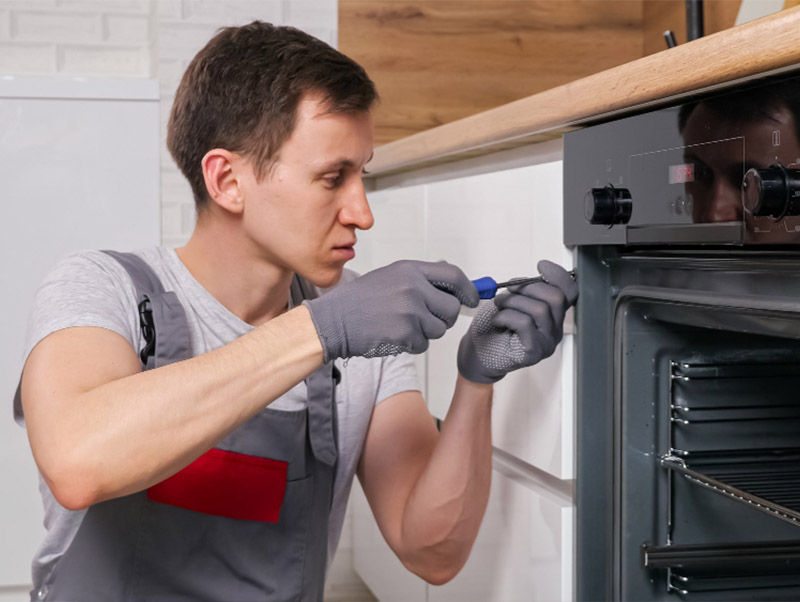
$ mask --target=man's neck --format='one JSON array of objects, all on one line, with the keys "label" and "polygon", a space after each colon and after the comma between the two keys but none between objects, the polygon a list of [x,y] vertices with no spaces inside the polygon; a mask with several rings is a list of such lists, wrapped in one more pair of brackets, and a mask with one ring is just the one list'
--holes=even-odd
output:
[{"label": "man's neck", "polygon": [[240,236],[227,236],[222,227],[208,227],[198,223],[190,239],[185,246],[176,249],[178,257],[196,280],[216,299],[243,321],[256,326],[269,320],[286,311],[293,273],[253,256],[241,242]]}]

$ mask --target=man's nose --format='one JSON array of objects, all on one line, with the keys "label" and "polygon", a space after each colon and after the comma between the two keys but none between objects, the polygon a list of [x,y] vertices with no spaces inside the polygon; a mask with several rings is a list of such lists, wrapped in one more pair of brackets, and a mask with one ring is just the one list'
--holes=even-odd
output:
[{"label": "man's nose", "polygon": [[723,178],[718,178],[715,182],[713,189],[713,194],[709,205],[706,212],[707,216],[709,222],[718,222],[741,221],[743,216],[742,201],[742,192],[740,187],[734,185]]},{"label": "man's nose", "polygon": [[355,225],[358,229],[366,230],[372,227],[374,223],[374,217],[370,209],[363,182],[360,178],[345,191],[346,197],[339,215],[342,223],[346,225]]}]

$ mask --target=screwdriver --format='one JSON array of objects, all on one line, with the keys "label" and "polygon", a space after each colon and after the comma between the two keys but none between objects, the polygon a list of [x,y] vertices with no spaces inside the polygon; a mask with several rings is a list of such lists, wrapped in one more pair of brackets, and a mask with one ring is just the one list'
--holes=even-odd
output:
[{"label": "screwdriver", "polygon": [[[512,279],[504,282],[498,283],[491,277],[483,277],[472,281],[479,293],[479,299],[490,299],[495,297],[498,289],[513,286],[524,285],[546,281],[542,275],[537,277]],[[575,280],[576,274],[575,269],[568,272],[571,277]]]}]

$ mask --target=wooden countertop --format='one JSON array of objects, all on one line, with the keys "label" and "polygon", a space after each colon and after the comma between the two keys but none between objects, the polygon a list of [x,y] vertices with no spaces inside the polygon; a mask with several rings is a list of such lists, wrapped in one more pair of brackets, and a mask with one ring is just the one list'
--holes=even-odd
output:
[{"label": "wooden countertop", "polygon": [[795,7],[643,58],[505,105],[416,134],[376,148],[374,157],[367,167],[371,178],[490,153],[557,137],[567,131],[594,121],[635,111],[674,97],[796,65],[800,68],[800,7]]}]

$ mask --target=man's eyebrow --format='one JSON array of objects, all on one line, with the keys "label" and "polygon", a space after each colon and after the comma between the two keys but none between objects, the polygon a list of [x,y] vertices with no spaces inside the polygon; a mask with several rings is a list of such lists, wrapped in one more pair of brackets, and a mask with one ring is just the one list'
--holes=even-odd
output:
[{"label": "man's eyebrow", "polygon": [[[352,160],[348,158],[342,158],[337,160],[336,160],[320,165],[319,170],[321,172],[335,171],[344,167],[354,167],[358,164]],[[374,155],[374,151],[370,156],[366,163],[369,163],[372,159]]]}]

